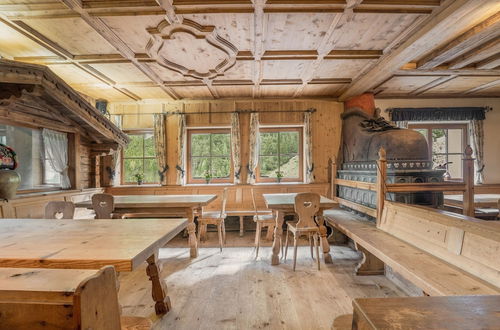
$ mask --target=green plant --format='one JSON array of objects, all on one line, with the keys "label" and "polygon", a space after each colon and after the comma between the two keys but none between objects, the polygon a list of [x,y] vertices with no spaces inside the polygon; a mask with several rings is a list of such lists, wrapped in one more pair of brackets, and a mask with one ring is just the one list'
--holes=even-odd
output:
[{"label": "green plant", "polygon": [[212,175],[211,175],[210,171],[206,171],[205,174],[205,179],[207,183],[212,179]]},{"label": "green plant", "polygon": [[276,171],[276,173],[275,171],[276,177],[279,183],[280,180],[281,182],[281,180],[284,176],[282,172],[280,171]]},{"label": "green plant", "polygon": [[135,175],[134,173],[134,176],[137,182],[143,182],[144,178],[144,174],[140,173],[136,173]]}]

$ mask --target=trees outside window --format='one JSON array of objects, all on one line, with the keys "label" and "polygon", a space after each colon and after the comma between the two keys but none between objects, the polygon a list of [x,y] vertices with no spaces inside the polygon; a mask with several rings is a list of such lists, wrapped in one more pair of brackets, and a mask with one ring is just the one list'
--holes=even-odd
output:
[{"label": "trees outside window", "polygon": [[302,127],[295,127],[293,128],[260,128],[260,143],[259,164],[257,174],[257,181],[262,182],[271,182],[282,181],[299,182],[303,180],[303,162]]},{"label": "trees outside window", "polygon": [[409,128],[419,132],[425,137],[429,148],[429,158],[432,159],[433,164],[433,168],[442,167],[446,168],[452,179],[461,179],[463,176],[463,161],[462,161],[464,150],[468,143],[467,124],[409,124]]},{"label": "trees outside window", "polygon": [[159,178],[156,158],[155,155],[155,149],[153,132],[129,132],[130,143],[128,145],[122,152],[122,184],[132,184],[137,182],[135,175],[138,174],[142,174],[144,178],[143,183],[159,183]]},{"label": "trees outside window", "polygon": [[208,182],[215,183],[228,183],[232,182],[233,172],[231,157],[231,141],[229,129],[188,129],[188,183],[204,183]]}]

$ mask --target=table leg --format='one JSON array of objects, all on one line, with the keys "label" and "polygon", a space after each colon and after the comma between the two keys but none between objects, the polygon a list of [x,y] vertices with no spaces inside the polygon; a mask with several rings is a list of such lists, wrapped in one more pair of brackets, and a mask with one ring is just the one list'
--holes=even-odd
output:
[{"label": "table leg", "polygon": [[152,297],[155,302],[155,310],[157,315],[163,315],[167,313],[171,308],[171,304],[170,299],[167,294],[167,287],[163,280],[160,277],[161,270],[158,264],[157,254],[155,253],[147,259],[148,265],[146,269],[147,274],[152,283]]},{"label": "table leg", "polygon": [[326,263],[333,263],[332,256],[331,258],[330,251],[330,246],[327,237],[327,231],[326,227],[324,223],[323,213],[322,210],[319,216],[320,217],[319,228],[321,239],[321,245],[325,264]]},{"label": "table leg", "polygon": [[240,227],[239,236],[242,237],[244,236],[244,216],[239,216],[239,223]]},{"label": "table leg", "polygon": [[284,214],[282,211],[278,211],[277,214],[276,221],[276,225],[274,231],[274,239],[272,247],[272,257],[271,264],[274,265],[279,265],[279,255],[281,246],[282,236],[283,233],[282,228],[284,220]]},{"label": "table leg", "polygon": [[198,255],[198,249],[196,235],[196,227],[194,221],[194,216],[193,211],[191,208],[187,208],[186,211],[186,215],[188,219],[188,223],[187,227],[188,233],[188,239],[190,250],[190,256],[195,259]]}]

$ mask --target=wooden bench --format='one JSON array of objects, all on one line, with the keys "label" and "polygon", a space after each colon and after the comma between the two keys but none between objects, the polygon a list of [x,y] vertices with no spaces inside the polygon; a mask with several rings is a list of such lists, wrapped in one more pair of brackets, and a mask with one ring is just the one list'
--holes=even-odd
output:
[{"label": "wooden bench", "polygon": [[117,293],[117,281],[115,271],[112,266],[107,266],[98,271],[90,270],[11,268],[0,268],[0,330],[28,329],[32,330],[45,329],[104,329],[111,330],[128,329],[143,330],[150,329],[151,323],[148,319],[137,317],[121,317]]},{"label": "wooden bench", "polygon": [[385,264],[429,295],[488,295],[500,293],[500,259],[498,255],[500,248],[500,225],[451,213],[386,201],[379,227],[348,212],[340,210],[327,211],[325,215],[328,223],[352,239],[359,251],[363,253],[363,258],[356,270],[358,275],[367,275],[384,274]]}]

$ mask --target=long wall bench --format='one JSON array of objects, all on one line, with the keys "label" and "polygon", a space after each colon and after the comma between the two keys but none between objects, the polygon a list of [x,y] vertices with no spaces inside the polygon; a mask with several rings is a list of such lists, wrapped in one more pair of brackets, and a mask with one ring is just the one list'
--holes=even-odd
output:
[{"label": "long wall bench", "polygon": [[357,267],[357,275],[367,275],[384,274],[385,265],[422,290],[424,294],[434,296],[457,295],[483,295],[500,294],[500,224],[481,220],[438,210],[386,201],[378,229],[375,224],[344,210],[332,210],[325,213],[327,222],[353,240],[358,250],[363,253],[363,259]]}]

